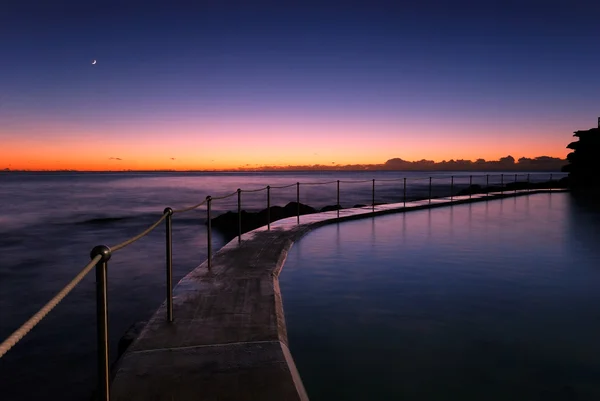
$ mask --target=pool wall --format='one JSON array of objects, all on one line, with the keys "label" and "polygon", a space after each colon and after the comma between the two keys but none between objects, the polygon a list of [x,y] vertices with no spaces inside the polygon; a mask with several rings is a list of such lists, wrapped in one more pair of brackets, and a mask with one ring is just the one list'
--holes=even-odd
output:
[{"label": "pool wall", "polygon": [[564,192],[562,188],[485,194],[409,202],[348,209],[301,216],[299,225],[295,217],[284,219],[271,223],[271,229],[259,228],[231,241],[214,255],[210,271],[206,261],[183,278],[174,289],[174,322],[168,323],[166,319],[166,303],[161,305],[136,339],[120,359],[115,367],[111,389],[111,400],[256,400],[309,400],[289,350],[283,306],[278,277],[293,243],[314,228],[331,223],[386,214],[539,193]]}]

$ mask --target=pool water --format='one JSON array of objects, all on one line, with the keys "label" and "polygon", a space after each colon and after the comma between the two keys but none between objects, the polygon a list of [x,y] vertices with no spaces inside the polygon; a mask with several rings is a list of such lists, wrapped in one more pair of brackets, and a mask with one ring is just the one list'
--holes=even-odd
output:
[{"label": "pool water", "polygon": [[600,210],[594,203],[578,199],[567,193],[534,195],[424,210],[341,223],[317,229],[296,243],[290,251],[280,277],[286,321],[291,351],[311,400],[370,400],[391,399],[414,400],[596,400],[600,399]]}]

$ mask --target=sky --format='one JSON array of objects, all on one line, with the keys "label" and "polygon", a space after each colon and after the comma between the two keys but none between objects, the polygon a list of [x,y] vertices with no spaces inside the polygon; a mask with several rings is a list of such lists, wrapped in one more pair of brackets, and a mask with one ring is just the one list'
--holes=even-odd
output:
[{"label": "sky", "polygon": [[407,160],[496,159],[511,154],[514,158],[543,156],[564,157],[573,131],[595,127],[600,108],[600,1],[418,1],[320,2],[136,1],[71,1],[21,0],[0,9],[0,168],[106,170],[135,169],[233,169],[242,167],[331,164],[378,164],[397,157]]}]

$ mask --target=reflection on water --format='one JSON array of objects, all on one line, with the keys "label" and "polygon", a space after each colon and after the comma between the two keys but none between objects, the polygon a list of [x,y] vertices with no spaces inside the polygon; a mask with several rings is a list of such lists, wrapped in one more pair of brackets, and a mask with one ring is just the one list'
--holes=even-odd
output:
[{"label": "reflection on water", "polygon": [[600,400],[600,346],[597,341],[600,324],[600,250],[597,245],[600,237],[600,210],[594,205],[566,194],[539,194],[530,196],[385,216],[319,228],[297,243],[290,252],[280,278],[291,350],[311,399],[373,400],[378,399],[432,400]]}]

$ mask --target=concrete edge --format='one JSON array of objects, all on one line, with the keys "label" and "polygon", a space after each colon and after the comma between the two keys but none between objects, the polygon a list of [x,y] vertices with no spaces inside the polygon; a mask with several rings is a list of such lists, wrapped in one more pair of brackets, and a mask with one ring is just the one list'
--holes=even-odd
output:
[{"label": "concrete edge", "polygon": [[281,342],[282,350],[283,354],[288,366],[291,375],[300,399],[308,401],[309,400],[308,395],[306,391],[290,351],[288,347],[285,343]]}]

